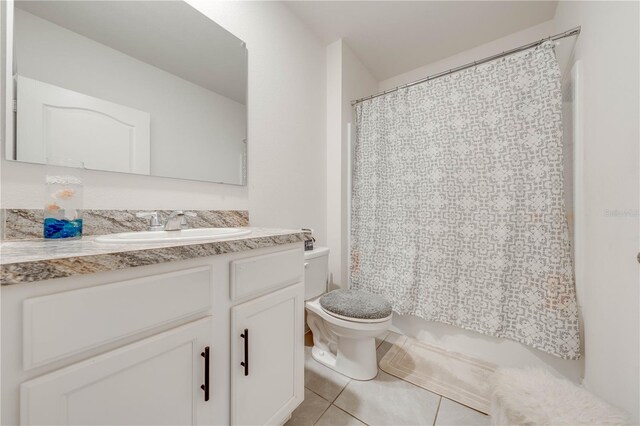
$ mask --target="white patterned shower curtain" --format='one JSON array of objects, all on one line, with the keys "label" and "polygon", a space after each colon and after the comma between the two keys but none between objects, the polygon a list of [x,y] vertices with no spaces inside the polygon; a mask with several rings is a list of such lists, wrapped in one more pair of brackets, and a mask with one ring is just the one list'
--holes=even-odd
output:
[{"label": "white patterned shower curtain", "polygon": [[509,338],[566,359],[577,359],[580,355],[578,317],[567,223],[563,198],[562,106],[560,73],[551,43],[357,104],[357,133],[354,157],[352,206],[351,287],[382,295],[392,302],[395,312],[449,324],[495,336]]}]

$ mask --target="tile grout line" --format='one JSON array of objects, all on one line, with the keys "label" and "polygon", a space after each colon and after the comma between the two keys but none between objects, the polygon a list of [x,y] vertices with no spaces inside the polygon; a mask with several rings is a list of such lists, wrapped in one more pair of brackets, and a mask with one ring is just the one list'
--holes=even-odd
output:
[{"label": "tile grout line", "polygon": [[314,425],[318,423],[322,417],[328,410],[332,405],[336,408],[366,425],[369,426],[366,422],[349,412],[334,404],[337,399],[342,393],[353,379],[349,379],[349,380],[341,390],[335,398],[333,402],[328,400],[322,396],[310,389],[306,387],[304,388],[318,396],[325,401],[329,402],[329,406],[325,409],[319,417],[313,424]]},{"label": "tile grout line", "polygon": [[440,406],[441,406],[443,396],[439,395],[440,397],[438,403],[438,407],[437,407],[435,416],[433,422],[432,426],[435,426],[436,424],[439,413]]},{"label": "tile grout line", "polygon": [[[343,409],[335,404],[334,403],[344,391],[347,387],[354,379],[350,379],[341,391],[336,397],[334,401],[330,404],[332,405],[354,418],[368,426],[368,423],[356,416],[355,414],[351,413],[345,409]],[[376,378],[379,374],[381,370],[378,366],[378,368],[378,374],[376,374]]]},{"label": "tile grout line", "polygon": [[321,414],[318,418],[313,424],[313,425],[317,424],[324,415],[333,404],[331,403],[329,403],[329,405],[327,407]]},{"label": "tile grout line", "polygon": [[385,339],[379,339],[380,341],[380,343],[376,345],[376,349],[378,349],[382,344],[382,343],[386,342],[386,338],[389,336],[389,332],[387,332],[387,333],[384,338]]},{"label": "tile grout line", "polygon": [[305,386],[305,389],[308,390],[318,396],[322,399],[326,401],[330,404],[332,404],[333,403],[326,398],[309,388]]},{"label": "tile grout line", "polygon": [[357,420],[368,426],[369,426],[369,424],[354,415],[343,409],[333,404],[330,404],[335,407],[339,410],[343,412],[349,416],[352,417]]},{"label": "tile grout line", "polygon": [[322,397],[321,395],[314,391],[310,388],[306,386],[303,387],[307,390],[308,390],[316,395],[321,397],[323,399],[329,401],[327,402],[331,402],[326,399],[327,398]]},{"label": "tile grout line", "polygon": [[[344,391],[347,387],[352,381],[354,379],[349,378],[347,382],[335,398],[331,403],[331,405],[335,405],[338,409],[342,409],[340,407],[334,404],[334,403]],[[361,420],[347,411],[345,410],[341,410],[344,411],[346,413],[359,420]]]},{"label": "tile grout line", "polygon": [[345,385],[331,403],[332,404],[335,402],[344,391],[347,387],[352,381],[354,379],[349,378],[346,384]]}]

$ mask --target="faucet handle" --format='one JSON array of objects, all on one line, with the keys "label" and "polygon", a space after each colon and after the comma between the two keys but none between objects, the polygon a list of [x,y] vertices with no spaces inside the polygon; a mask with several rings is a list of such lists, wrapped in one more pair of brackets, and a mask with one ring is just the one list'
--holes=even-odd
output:
[{"label": "faucet handle", "polygon": [[190,211],[184,211],[183,214],[180,225],[181,229],[188,229],[189,226],[186,218],[189,217],[197,217],[197,213]]},{"label": "faucet handle", "polygon": [[150,211],[148,212],[138,212],[136,213],[136,217],[141,218],[149,218],[149,230],[160,230],[164,227],[160,224],[158,213],[157,211]]}]

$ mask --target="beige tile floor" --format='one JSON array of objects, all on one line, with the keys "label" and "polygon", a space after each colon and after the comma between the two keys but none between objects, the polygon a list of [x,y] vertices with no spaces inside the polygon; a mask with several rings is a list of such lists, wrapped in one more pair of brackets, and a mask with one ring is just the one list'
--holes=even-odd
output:
[{"label": "beige tile floor", "polygon": [[[294,412],[285,426],[304,426],[319,425],[328,426],[391,425],[398,426],[405,425],[416,426],[420,425],[451,426],[473,426],[490,425],[489,417],[472,409],[381,371],[375,379],[368,381],[360,381],[352,380],[324,366],[311,358],[311,348],[305,347],[305,400]],[[398,337],[396,333],[390,333],[383,339],[379,339],[377,351],[378,361],[383,357]]]}]

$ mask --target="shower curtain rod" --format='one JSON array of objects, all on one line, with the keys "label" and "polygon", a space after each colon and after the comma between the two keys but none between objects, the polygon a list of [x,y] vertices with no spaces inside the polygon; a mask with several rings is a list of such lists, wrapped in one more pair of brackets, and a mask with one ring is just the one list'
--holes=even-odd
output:
[{"label": "shower curtain rod", "polygon": [[409,87],[440,77],[447,75],[488,62],[525,50],[535,47],[545,42],[559,40],[568,37],[580,35],[581,26],[576,27],[561,33],[541,39],[537,41],[491,56],[484,58],[480,60],[471,62],[461,66],[411,82],[403,85],[355,100],[351,102],[352,107],[361,102],[368,100],[394,92],[400,89]]}]

